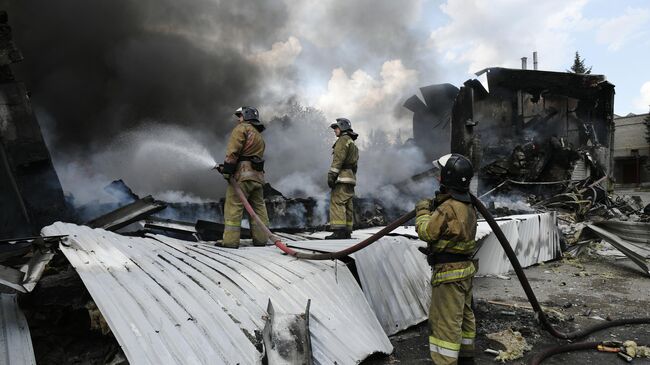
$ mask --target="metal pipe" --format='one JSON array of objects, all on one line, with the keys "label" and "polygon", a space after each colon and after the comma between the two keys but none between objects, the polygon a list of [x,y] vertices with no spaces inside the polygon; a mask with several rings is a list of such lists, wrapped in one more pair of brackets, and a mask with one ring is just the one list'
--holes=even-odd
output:
[{"label": "metal pipe", "polygon": [[534,70],[538,70],[538,56],[537,51],[534,51],[533,54],[533,62]]},{"label": "metal pipe", "polygon": [[521,66],[522,70],[526,70],[527,68],[527,57],[522,57],[521,60]]}]

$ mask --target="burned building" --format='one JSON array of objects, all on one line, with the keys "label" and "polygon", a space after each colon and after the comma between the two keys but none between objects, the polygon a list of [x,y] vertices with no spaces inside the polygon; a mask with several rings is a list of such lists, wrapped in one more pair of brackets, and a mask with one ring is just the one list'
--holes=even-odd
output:
[{"label": "burned building", "polygon": [[[489,68],[476,73],[481,78],[485,78],[486,82],[473,79],[466,81],[455,96],[449,117],[450,131],[450,151],[469,156],[473,162],[478,176],[476,190],[481,193],[506,180],[547,182],[569,180],[580,180],[592,176],[610,176],[612,163],[610,151],[613,141],[613,112],[614,86],[601,75],[580,74],[519,69]],[[438,144],[438,140],[430,140],[429,144]],[[442,109],[446,110],[448,104],[444,103]]]},{"label": "burned building", "polygon": [[404,106],[414,113],[413,118],[413,134],[415,143],[424,153],[427,158],[431,158],[449,153],[450,149],[451,117],[452,108],[459,89],[451,84],[445,84],[431,85],[421,88],[420,91],[424,99],[424,102],[416,95],[412,96],[405,101]]},{"label": "burned building", "polygon": [[27,90],[24,84],[15,80],[10,65],[23,59],[22,55],[13,42],[6,12],[0,12],[0,204],[2,208],[1,217],[0,238],[35,235],[44,226],[65,218],[66,206],[62,189],[39,125],[32,110]]}]

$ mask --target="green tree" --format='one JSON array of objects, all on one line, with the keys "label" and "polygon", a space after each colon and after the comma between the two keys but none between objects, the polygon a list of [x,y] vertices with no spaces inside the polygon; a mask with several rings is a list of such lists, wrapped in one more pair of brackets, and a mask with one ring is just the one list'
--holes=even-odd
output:
[{"label": "green tree", "polygon": [[590,74],[592,69],[592,66],[588,67],[585,65],[585,59],[580,57],[578,50],[577,52],[576,50],[575,55],[574,62],[570,69],[566,71],[569,72],[581,74]]}]

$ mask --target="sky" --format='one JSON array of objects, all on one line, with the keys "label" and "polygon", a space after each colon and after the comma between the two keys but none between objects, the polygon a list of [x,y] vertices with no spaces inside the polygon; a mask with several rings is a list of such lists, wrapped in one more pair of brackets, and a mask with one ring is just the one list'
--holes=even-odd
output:
[{"label": "sky", "polygon": [[[486,67],[520,67],[520,57],[529,57],[528,66],[532,69],[532,51],[538,51],[540,70],[564,71],[571,66],[577,50],[595,74],[603,74],[616,86],[615,113],[621,115],[629,113],[646,113],[650,107],[650,69],[647,65],[650,58],[650,1],[562,0],[532,1],[497,0],[491,1],[466,0],[432,1],[408,0],[403,2],[396,21],[401,27],[406,27],[410,43],[409,52],[398,54],[399,46],[381,55],[374,46],[367,46],[373,57],[365,58],[347,50],[355,45],[354,39],[346,39],[353,31],[338,30],[317,32],[299,27],[292,27],[291,44],[301,46],[293,61],[303,76],[309,75],[302,94],[307,104],[317,105],[329,115],[352,113],[352,119],[371,119],[373,113],[358,112],[366,108],[384,114],[389,113],[392,102],[424,85],[448,82],[458,86],[468,79],[475,77],[473,73]],[[340,57],[314,63],[314,59],[323,53],[323,49],[337,53]],[[392,38],[393,27],[386,27],[386,42],[399,43],[399,39]],[[391,17],[379,15],[378,22]],[[335,42],[337,47],[332,47],[328,42]]]}]

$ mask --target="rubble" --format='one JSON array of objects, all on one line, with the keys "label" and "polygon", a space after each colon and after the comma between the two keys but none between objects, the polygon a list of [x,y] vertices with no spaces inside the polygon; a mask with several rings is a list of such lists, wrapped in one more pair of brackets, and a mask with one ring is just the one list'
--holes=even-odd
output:
[{"label": "rubble", "polygon": [[639,358],[645,357],[646,358],[650,358],[650,347],[646,346],[640,346],[634,341],[628,340],[623,343],[623,347],[625,348],[625,351],[629,356]]},{"label": "rubble", "polygon": [[32,341],[30,334],[30,329],[24,316],[18,305],[17,294],[12,294],[0,293],[0,354],[2,354],[2,364],[12,364],[29,365],[36,364]]},{"label": "rubble", "polygon": [[500,332],[492,333],[486,335],[487,338],[501,343],[505,348],[505,350],[499,350],[498,355],[494,360],[503,362],[515,360],[521,358],[526,351],[530,351],[532,348],[527,342],[520,332],[513,331],[511,328]]},{"label": "rubble", "polygon": [[163,202],[157,201],[151,196],[147,196],[132,203],[128,204],[86,223],[89,227],[105,229],[111,231],[116,231],[131,224],[166,208],[166,204]]},{"label": "rubble", "polygon": [[271,300],[269,300],[267,311],[268,317],[263,332],[264,346],[266,359],[269,364],[284,364],[309,365],[313,364],[311,342],[309,328],[309,314],[310,300],[308,300],[305,312],[296,315],[283,313],[276,313],[273,307]]},{"label": "rubble", "polygon": [[0,291],[5,290],[13,291],[23,293],[27,293],[32,291],[41,277],[47,265],[54,256],[56,248],[60,240],[64,238],[64,235],[54,235],[56,236],[33,237],[14,239],[9,239],[0,241]]},{"label": "rubble", "polygon": [[[417,249],[421,245],[413,226],[401,227],[372,246],[338,262],[301,262],[270,248],[219,249],[211,245],[223,237],[223,200],[202,202],[163,202],[149,196],[141,198],[120,179],[103,188],[115,201],[74,206],[74,197],[65,198],[23,85],[15,81],[8,65],[23,58],[11,41],[5,13],[0,13],[0,113],[11,116],[0,124],[0,180],[5,182],[0,193],[4,202],[0,249],[0,282],[4,290],[26,293],[21,303],[24,319],[15,295],[1,294],[0,336],[14,330],[9,353],[19,349],[22,362],[59,363],[212,363],[216,360],[259,363],[265,351],[269,362],[359,363],[373,354],[389,354],[394,350],[388,335],[399,335],[426,320],[430,302],[430,270]],[[620,250],[648,275],[650,207],[634,196],[612,196],[610,176],[614,87],[604,76],[490,68],[476,74],[488,81],[468,80],[460,89],[448,84],[422,87],[423,101],[414,95],[403,104],[413,112],[414,143],[430,156],[454,151],[469,156],[477,169],[472,191],[485,198],[522,264],[530,268],[561,257],[564,248],[576,253],[588,244],[604,240]],[[403,181],[380,188],[376,197],[355,198],[355,232],[352,240],[320,242],[326,228],[325,201],[313,197],[289,198],[268,184],[263,187],[271,228],[293,248],[326,252],[348,247],[367,237],[408,210],[436,183],[431,169]],[[479,304],[484,328],[500,330],[485,337],[502,342],[507,350],[498,352],[497,361],[519,359],[531,347],[524,336],[535,342],[539,337],[530,306],[512,302],[512,287],[500,293],[508,300],[486,300]],[[476,258],[480,260],[477,282],[505,278],[511,267],[485,221],[478,224]],[[620,280],[620,273],[590,270],[576,261],[564,260],[555,263],[575,271],[560,280],[556,266],[544,271],[538,287],[560,287],[570,292],[576,282],[589,279],[596,285]],[[589,308],[576,297],[549,299],[544,307],[555,323],[572,322],[576,315],[595,320],[611,320],[611,316],[599,307]],[[648,349],[629,342],[626,351],[639,355]],[[244,220],[242,238],[251,237]],[[84,227],[58,221],[86,222]],[[503,324],[522,324],[503,330]],[[502,322],[489,323],[492,315]],[[34,338],[34,354],[28,333]],[[33,237],[42,229],[42,237]]]}]

